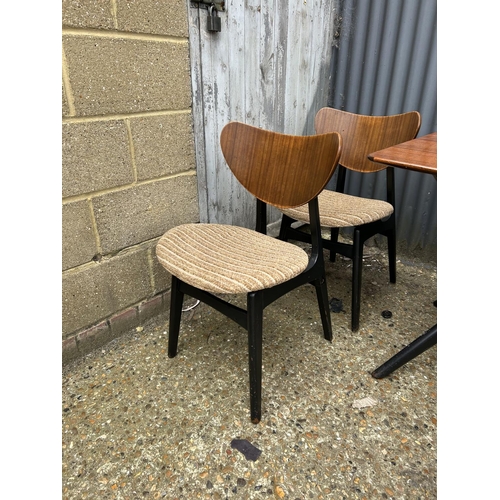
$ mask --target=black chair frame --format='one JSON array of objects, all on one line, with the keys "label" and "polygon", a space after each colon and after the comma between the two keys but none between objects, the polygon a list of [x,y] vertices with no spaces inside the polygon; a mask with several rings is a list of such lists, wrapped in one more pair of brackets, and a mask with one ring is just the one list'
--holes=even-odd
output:
[{"label": "black chair frame", "polygon": [[[311,254],[307,268],[299,275],[292,279],[276,286],[247,294],[247,309],[245,310],[210,293],[194,287],[172,275],[168,354],[171,359],[177,355],[183,301],[184,296],[188,295],[208,305],[234,321],[248,331],[250,399],[251,421],[256,424],[261,420],[262,384],[262,346],[263,312],[266,307],[288,292],[305,284],[311,284],[315,286],[323,329],[324,338],[331,342],[333,337],[324,263],[319,215],[318,201],[316,196],[309,203],[309,208],[311,224],[311,239],[312,247]],[[256,231],[266,234],[267,218],[267,204],[257,198],[256,225]]]},{"label": "black chair frame", "polygon": [[[396,245],[395,190],[394,167],[386,167],[386,183],[387,197],[386,201],[394,207],[394,211],[389,217],[369,223],[354,227],[352,244],[337,241],[340,228],[331,228],[331,239],[322,238],[322,247],[330,251],[329,260],[335,262],[337,253],[352,260],[353,264],[351,308],[351,330],[354,332],[359,330],[359,319],[360,315],[363,251],[364,244],[370,238],[378,234],[385,236],[388,240],[389,276],[391,284],[396,282]],[[293,228],[292,223],[296,221],[283,213],[279,236],[282,241],[295,240],[311,244],[311,236],[300,228]],[[337,174],[336,191],[344,194],[347,169],[339,164],[337,168]]]}]

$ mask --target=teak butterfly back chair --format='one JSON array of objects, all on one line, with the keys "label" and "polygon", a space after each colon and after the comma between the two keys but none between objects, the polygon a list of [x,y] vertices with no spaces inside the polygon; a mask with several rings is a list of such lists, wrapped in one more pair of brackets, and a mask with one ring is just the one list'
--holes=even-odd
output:
[{"label": "teak butterfly back chair", "polygon": [[[388,238],[389,274],[391,284],[396,282],[396,239],[394,171],[392,167],[371,161],[367,158],[368,154],[415,138],[419,130],[421,122],[420,114],[416,111],[401,114],[384,116],[372,116],[355,114],[331,108],[321,108],[315,118],[316,133],[339,132],[342,137],[342,153],[339,162],[336,191],[326,189],[318,196],[321,226],[331,228],[331,240],[323,239],[323,246],[330,250],[330,260],[334,261],[337,253],[353,260],[352,289],[351,330],[356,332],[359,328],[362,265],[364,243],[371,237],[381,233]],[[387,200],[385,201],[344,194],[346,170],[364,173],[376,172],[386,169]],[[283,214],[279,238],[284,241],[293,240],[308,242],[310,238],[303,230],[290,227],[296,221],[309,222],[307,206],[303,206],[282,210]],[[339,228],[354,227],[353,244],[338,242]]]},{"label": "teak butterfly back chair", "polygon": [[[263,310],[275,300],[297,287],[309,283],[315,285],[325,340],[333,340],[321,240],[317,196],[326,186],[338,163],[342,139],[337,132],[310,136],[294,136],[268,131],[238,122],[231,122],[223,128],[220,141],[223,154],[230,169],[238,180],[257,200],[257,230],[222,224],[186,224],[172,228],[161,237],[156,248],[158,260],[172,275],[168,354],[172,358],[177,352],[183,298],[186,294],[207,304],[226,315],[248,331],[250,394],[250,410],[252,423],[258,423],[261,418],[262,344]],[[267,203],[283,209],[306,204],[310,212],[312,243],[311,257],[299,246],[265,235]],[[246,293],[247,310],[237,307],[217,295]]]}]

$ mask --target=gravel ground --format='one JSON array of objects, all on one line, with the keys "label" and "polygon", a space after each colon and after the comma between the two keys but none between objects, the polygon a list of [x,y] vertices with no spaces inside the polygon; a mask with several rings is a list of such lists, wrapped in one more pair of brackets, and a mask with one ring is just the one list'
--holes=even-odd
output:
[{"label": "gravel ground", "polygon": [[[360,332],[350,332],[350,260],[327,263],[329,295],[342,301],[343,311],[332,314],[334,342],[324,340],[313,286],[305,286],[280,299],[266,309],[264,325],[262,421],[252,425],[249,414],[246,331],[202,303],[184,314],[177,358],[167,358],[168,318],[163,315],[63,368],[62,407],[62,499],[229,499],[437,499],[437,346],[430,349],[382,381],[372,378],[371,371],[436,322],[437,275],[435,266],[398,261],[398,283],[389,284],[386,254],[380,249],[368,248],[363,271],[363,289]],[[235,439],[246,440],[262,452],[254,461],[230,444]],[[392,318],[384,318],[381,312],[390,309]]]}]

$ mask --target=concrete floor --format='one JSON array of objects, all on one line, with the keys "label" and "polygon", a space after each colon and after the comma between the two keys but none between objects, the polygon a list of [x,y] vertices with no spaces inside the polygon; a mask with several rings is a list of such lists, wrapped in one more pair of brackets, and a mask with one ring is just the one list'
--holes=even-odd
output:
[{"label": "concrete floor", "polygon": [[[184,313],[177,358],[167,358],[168,318],[163,315],[92,353],[64,367],[62,395],[63,409],[62,436],[63,442],[62,499],[226,499],[433,499],[437,498],[437,346],[430,349],[385,379],[375,380],[369,372],[438,321],[433,301],[437,298],[436,266],[413,262],[398,261],[398,283],[389,284],[386,253],[374,247],[367,249],[363,274],[361,325],[359,333],[350,332],[350,260],[327,263],[329,295],[343,301],[343,312],[332,313],[334,337],[332,344],[323,339],[314,289],[308,285],[289,294],[267,308],[264,322],[263,381],[263,414],[260,424],[251,424],[249,413],[246,333],[234,323],[202,304]],[[262,452],[256,461],[250,460],[230,443],[233,439],[245,439]],[[384,309],[393,312],[389,320],[381,316]]]}]

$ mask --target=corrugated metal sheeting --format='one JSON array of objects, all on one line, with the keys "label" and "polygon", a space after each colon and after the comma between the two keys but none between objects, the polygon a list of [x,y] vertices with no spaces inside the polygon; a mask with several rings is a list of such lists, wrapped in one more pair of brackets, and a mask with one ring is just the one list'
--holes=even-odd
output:
[{"label": "corrugated metal sheeting", "polygon": [[[335,26],[335,41],[332,59],[329,106],[355,113],[374,115],[396,114],[417,109],[423,118],[419,136],[437,131],[437,0],[340,0]],[[435,248],[437,241],[437,183],[433,176],[395,168],[398,241],[406,241],[409,250]],[[347,176],[346,191],[359,196],[385,198],[385,172]]]}]

